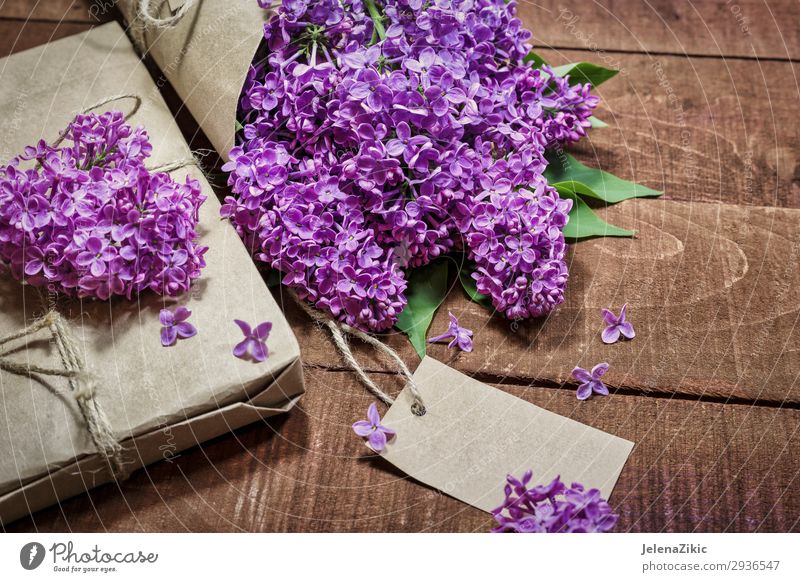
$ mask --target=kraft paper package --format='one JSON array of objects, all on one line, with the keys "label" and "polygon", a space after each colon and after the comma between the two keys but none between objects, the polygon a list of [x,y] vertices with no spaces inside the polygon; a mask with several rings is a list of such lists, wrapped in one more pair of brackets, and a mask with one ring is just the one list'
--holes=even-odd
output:
[{"label": "kraft paper package", "polygon": [[[205,270],[187,295],[166,302],[167,308],[189,307],[198,335],[168,348],[161,346],[159,313],[166,299],[147,291],[133,301],[120,298],[104,301],[57,298],[57,306],[96,385],[92,402],[120,445],[124,474],[113,471],[107,457],[100,454],[67,378],[31,376],[0,370],[0,523],[6,524],[22,516],[239,427],[291,409],[304,390],[298,343],[234,229],[219,219],[219,203],[201,171],[190,164],[171,173],[175,181],[183,181],[187,173],[199,181],[206,199],[200,210],[199,243],[208,247]],[[42,138],[52,144],[77,113],[110,97],[137,95],[142,104],[132,112],[136,100],[124,97],[92,111],[98,113],[114,109],[129,115],[128,124],[145,127],[153,147],[148,169],[191,158],[191,153],[158,90],[121,26],[113,23],[0,60],[0,160],[5,163]],[[10,337],[46,313],[39,290],[21,284],[7,273],[0,272],[0,338]],[[56,368],[63,363],[50,330],[42,329],[34,335],[0,345],[0,357],[7,362]],[[269,320],[273,326],[267,342],[270,354],[263,364],[235,359],[231,350],[244,337],[234,318],[256,325]]]},{"label": "kraft paper package", "polygon": [[260,7],[255,0],[172,0],[152,16],[166,22],[181,9],[186,13],[176,24],[160,26],[147,25],[140,15],[140,0],[120,0],[119,7],[129,24],[131,36],[137,40],[140,50],[153,58],[165,77],[171,84],[223,159],[227,160],[229,151],[233,147],[239,98],[249,69],[264,37],[264,26],[271,12]]}]

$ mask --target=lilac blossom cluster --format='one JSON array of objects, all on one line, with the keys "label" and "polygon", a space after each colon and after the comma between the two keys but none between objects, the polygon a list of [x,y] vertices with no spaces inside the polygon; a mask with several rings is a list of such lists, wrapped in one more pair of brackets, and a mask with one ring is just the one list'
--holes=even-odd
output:
[{"label": "lilac blossom cluster", "polygon": [[491,512],[499,525],[492,532],[537,533],[577,533],[608,532],[614,527],[618,519],[598,489],[585,489],[583,485],[574,482],[569,488],[557,476],[550,484],[528,487],[532,477],[532,472],[528,470],[520,481],[509,474],[504,490],[505,500],[502,505]]},{"label": "lilac blossom cluster", "polygon": [[70,123],[56,146],[41,141],[0,168],[0,269],[8,269],[14,277],[31,285],[45,287],[54,293],[105,300],[117,295],[130,298],[149,288],[161,295],[176,296],[186,292],[205,264],[203,256],[207,249],[196,244],[199,206],[205,201],[198,182],[189,178],[178,184],[166,173],[151,173],[144,165],[152,149],[145,129],[129,127],[120,111],[99,114],[80,114]]},{"label": "lilac blossom cluster", "polygon": [[545,148],[584,137],[598,99],[590,94],[590,85],[571,84],[546,66],[537,69],[524,62],[531,35],[516,17],[516,3],[500,0],[283,0],[265,27],[266,55],[251,66],[240,102],[241,135],[225,166],[234,195],[222,207],[257,259],[284,273],[283,282],[305,299],[351,325],[376,332],[392,326],[405,305],[406,272],[452,250],[465,252],[476,266],[477,291],[490,296],[495,307],[509,318],[542,316],[562,302],[567,276],[563,231],[571,206],[543,178]]}]

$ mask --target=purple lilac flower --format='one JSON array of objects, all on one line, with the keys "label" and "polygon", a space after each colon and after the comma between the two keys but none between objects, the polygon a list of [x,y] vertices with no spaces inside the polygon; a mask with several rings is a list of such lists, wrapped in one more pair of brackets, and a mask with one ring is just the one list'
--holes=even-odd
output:
[{"label": "purple lilac flower", "polygon": [[[225,166],[233,195],[226,200],[221,214],[230,220],[257,259],[284,273],[283,282],[304,299],[349,325],[376,332],[393,326],[405,306],[406,272],[451,251],[464,251],[478,267],[474,275],[478,291],[489,296],[497,309],[511,319],[542,316],[561,303],[568,276],[563,231],[572,203],[549,186],[544,177],[546,148],[583,137],[598,98],[590,94],[591,85],[571,84],[548,68],[534,69],[522,60],[530,52],[530,35],[516,15],[516,3],[499,0],[369,0],[281,0],[264,29],[269,53],[252,65],[241,96],[239,118],[243,128]],[[372,7],[383,16],[378,27],[371,17]],[[262,7],[273,8],[273,0],[258,0]]]},{"label": "purple lilac flower", "polygon": [[607,344],[612,344],[618,341],[621,336],[629,340],[635,338],[635,332],[631,323],[626,320],[627,302],[621,309],[619,317],[615,316],[614,313],[607,309],[602,309],[603,318],[606,325],[602,333],[602,341]]},{"label": "purple lilac flower", "polygon": [[603,362],[594,366],[590,372],[580,367],[575,367],[572,372],[572,376],[581,383],[578,388],[576,393],[578,400],[587,400],[594,392],[604,396],[609,394],[608,389],[600,378],[609,370],[609,363]]},{"label": "purple lilac flower", "polygon": [[373,403],[369,406],[367,414],[368,420],[363,420],[355,422],[352,426],[355,433],[359,436],[367,439],[368,444],[374,451],[379,452],[385,448],[387,441],[392,439],[396,435],[395,431],[382,425],[381,420],[376,404]]},{"label": "purple lilac flower", "polygon": [[160,321],[162,326],[161,333],[161,342],[164,347],[168,347],[174,345],[178,338],[185,339],[195,336],[197,333],[196,327],[187,321],[193,312],[184,307],[178,307],[174,313],[167,309],[160,310]]},{"label": "purple lilac flower", "polygon": [[148,289],[165,296],[177,296],[186,292],[205,266],[204,255],[208,249],[196,243],[199,206],[205,201],[198,182],[189,178],[183,183],[175,182],[167,173],[151,173],[144,165],[152,150],[145,130],[126,125],[122,112],[113,111],[102,114],[78,115],[69,125],[58,148],[41,141],[0,168],[0,271],[7,270],[17,279],[60,294],[106,300],[113,296],[133,297]]},{"label": "purple lilac flower", "polygon": [[460,326],[457,318],[451,312],[447,312],[450,320],[448,329],[445,333],[429,339],[428,343],[434,343],[450,339],[450,342],[447,347],[451,349],[457,345],[463,352],[471,352],[473,348],[473,331],[469,329]]},{"label": "purple lilac flower", "polygon": [[248,323],[237,319],[233,321],[238,325],[245,338],[235,346],[233,350],[233,355],[241,359],[250,359],[255,362],[263,362],[268,358],[269,352],[266,341],[272,328],[272,322],[267,322],[261,323],[253,329]]},{"label": "purple lilac flower", "polygon": [[509,474],[504,490],[506,500],[491,512],[499,525],[492,532],[525,533],[577,533],[608,532],[615,526],[619,516],[615,514],[610,506],[597,489],[586,490],[582,484],[574,483],[568,488],[557,476],[550,484],[529,487],[532,477],[532,472],[528,470],[520,481]]}]

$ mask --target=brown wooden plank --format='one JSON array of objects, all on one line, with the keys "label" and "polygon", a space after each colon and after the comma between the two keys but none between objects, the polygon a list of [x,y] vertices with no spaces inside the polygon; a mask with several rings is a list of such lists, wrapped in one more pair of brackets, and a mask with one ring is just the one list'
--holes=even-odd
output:
[{"label": "brown wooden plank", "polygon": [[[570,275],[564,302],[546,319],[512,322],[470,301],[455,280],[431,327],[429,337],[446,330],[448,312],[453,312],[464,326],[474,331],[474,352],[458,354],[442,345],[429,346],[428,352],[468,374],[523,383],[535,379],[559,384],[570,381],[573,366],[589,367],[604,360],[612,365],[605,379],[609,385],[625,389],[759,401],[800,403],[799,309],[793,292],[800,284],[800,237],[795,226],[800,220],[799,210],[663,201],[631,201],[600,211],[609,221],[638,231],[637,239],[597,239],[572,245],[569,261]],[[280,296],[303,349],[304,361],[318,366],[343,365],[324,329],[318,328],[284,296]],[[601,343],[602,307],[612,307],[616,312],[627,301],[629,318],[637,330],[637,339],[609,346]],[[357,358],[369,370],[397,370],[371,347],[355,341],[352,345]],[[419,360],[405,336],[396,331],[380,338],[398,351],[413,370]]]},{"label": "brown wooden plank", "polygon": [[0,58],[18,52],[44,44],[51,41],[82,32],[88,29],[92,25],[76,23],[47,23],[33,22],[23,23],[15,21],[0,20]]},{"label": "brown wooden plank", "polygon": [[[591,259],[581,261],[581,249],[591,246],[625,247],[624,255],[658,241],[628,240],[576,244],[567,304],[557,312],[555,320],[566,321],[563,333],[553,333],[536,321],[518,327],[522,333],[514,333],[510,321],[489,318],[486,311],[465,301],[462,292],[456,288],[446,306],[476,331],[476,352],[458,358],[458,369],[495,378],[511,376],[518,380],[537,378],[534,372],[547,363],[548,349],[572,350],[574,364],[584,354],[619,358],[619,349],[606,355],[585,347],[597,338],[595,326],[599,306],[592,303],[590,312],[583,310],[585,291],[593,287],[596,303],[618,308],[624,301],[651,303],[653,330],[666,343],[645,348],[647,357],[637,363],[643,373],[635,375],[643,388],[714,394],[725,397],[798,401],[800,388],[794,385],[797,352],[792,348],[793,308],[785,292],[795,270],[779,253],[794,254],[792,243],[782,246],[776,230],[790,236],[797,218],[793,213],[755,211],[767,221],[751,231],[748,243],[744,232],[727,232],[725,250],[708,241],[699,254],[683,253],[699,266],[692,272],[685,263],[665,268],[639,262],[638,271],[625,261],[614,261],[613,252],[601,255],[603,268],[619,274],[620,280],[602,283],[605,296],[598,295],[597,280],[588,276],[598,270]],[[589,140],[575,149],[577,156],[588,164],[665,191],[665,199],[765,206],[800,207],[800,179],[797,153],[800,149],[799,125],[780,121],[792,118],[796,92],[792,63],[730,61],[722,68],[717,60],[624,55],[623,73],[599,88],[604,104],[599,116],[613,124],[611,128],[593,131]],[[705,320],[756,322],[761,312],[769,324],[753,335],[756,327],[742,326],[737,341],[723,341],[712,332],[686,324],[667,310],[668,301],[686,303],[695,291],[727,284],[719,278],[739,259],[739,244],[747,259],[748,279],[762,295],[739,295],[745,304],[720,305],[715,316]],[[302,315],[293,318],[306,349],[306,360],[316,365],[341,365],[324,334],[304,325]],[[717,231],[715,212],[698,203],[691,230],[672,224],[680,244],[697,243],[693,228],[706,235]],[[734,378],[732,358],[744,362],[749,356],[742,344],[752,339],[759,366],[746,368],[746,379]],[[705,383],[690,382],[682,375],[685,367],[706,365]],[[418,359],[402,336],[387,339],[413,365]],[[390,366],[359,347],[360,356],[370,368],[388,370]],[[580,52],[545,53],[554,63],[580,59]],[[667,358],[677,369],[662,368],[661,352],[681,352],[689,359]],[[557,381],[565,380],[570,366],[564,358],[557,373],[545,377]],[[613,212],[634,213],[642,201],[627,201]],[[431,329],[445,328],[446,310],[442,310]],[[771,377],[772,364],[780,364],[781,378]],[[693,357],[702,343],[704,358]],[[777,293],[786,309],[777,306],[774,298]],[[760,297],[770,297],[770,301],[757,306]],[[620,369],[631,385],[625,364]],[[662,373],[674,376],[659,383]],[[768,328],[776,334],[762,336]],[[782,323],[772,316],[782,314]]]},{"label": "brown wooden plank", "polygon": [[116,15],[116,0],[0,0],[0,19],[16,19],[60,22],[65,21],[75,22],[96,23],[104,22],[113,19]]},{"label": "brown wooden plank", "polygon": [[[800,31],[794,24],[796,20],[796,4],[790,0],[707,0],[699,3],[669,0],[642,2],[635,0],[601,0],[565,3],[560,0],[518,0],[518,13],[528,27],[534,30],[536,45],[593,50],[597,49],[721,56],[737,56],[767,58],[800,58]],[[0,18],[9,18],[60,21],[99,22],[113,18],[115,1],[111,0],[3,0],[0,4]]]},{"label": "brown wooden plank", "polygon": [[[308,393],[291,414],[240,431],[187,452],[170,463],[163,462],[134,474],[126,484],[104,486],[11,525],[10,531],[484,531],[493,523],[489,515],[435,492],[402,475],[382,460],[372,458],[348,426],[362,416],[371,399],[351,374],[308,370]],[[538,405],[634,441],[636,445],[610,501],[622,516],[618,531],[798,531],[800,510],[796,450],[800,443],[800,411],[661,398],[615,395],[579,403],[571,390],[502,386],[504,390]],[[378,380],[387,387],[400,388],[399,378],[385,374]]]},{"label": "brown wooden plank", "polygon": [[565,2],[561,0],[518,0],[518,11],[526,25],[533,30],[536,45],[586,49],[591,51],[614,50],[721,56],[733,56],[767,58],[800,58],[800,30],[797,25],[797,3],[792,0],[707,0],[700,2],[677,0],[595,0],[588,2]]},{"label": "brown wooden plank", "polygon": [[[612,127],[590,132],[590,139],[582,141],[575,149],[583,162],[664,191],[667,198],[691,201],[707,201],[771,206],[800,207],[800,167],[797,153],[800,149],[800,129],[796,123],[789,123],[798,92],[796,63],[737,61],[639,55],[618,55],[617,67],[621,68],[621,73],[595,90],[603,101],[597,115]],[[556,65],[588,58],[586,53],[543,51],[543,55]],[[592,59],[600,65],[603,59]]]}]

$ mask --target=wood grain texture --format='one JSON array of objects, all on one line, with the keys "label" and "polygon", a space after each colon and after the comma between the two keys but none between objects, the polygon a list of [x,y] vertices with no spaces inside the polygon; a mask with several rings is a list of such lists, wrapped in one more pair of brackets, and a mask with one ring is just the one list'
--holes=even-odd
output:
[{"label": "wood grain texture", "polygon": [[82,32],[88,29],[92,25],[86,24],[66,22],[62,23],[40,22],[29,22],[25,23],[0,19],[0,57],[4,57],[14,53],[29,49],[51,41]]},{"label": "wood grain texture", "polygon": [[797,3],[793,0],[647,0],[593,0],[582,2],[566,2],[562,0],[518,0],[518,14],[532,28],[536,45],[577,48],[593,51],[612,51],[655,52],[713,56],[797,59],[800,55],[800,30],[797,25]]},{"label": "wood grain texture", "polygon": [[[381,459],[373,457],[348,426],[363,415],[371,398],[350,374],[309,369],[307,374],[309,391],[299,407],[286,416],[239,431],[182,454],[171,463],[162,462],[134,474],[126,484],[104,486],[10,525],[9,531],[432,531],[486,531],[493,523],[489,515],[429,489],[404,476]],[[797,531],[800,502],[796,450],[800,443],[800,411],[618,394],[579,403],[572,391],[521,386],[498,387],[547,409],[637,442],[610,501],[621,515],[618,531]],[[382,375],[380,382],[399,391],[399,377]]]},{"label": "wood grain texture", "polygon": [[[456,280],[432,324],[429,338],[447,329],[449,311],[456,315],[462,325],[474,331],[474,351],[462,354],[440,345],[428,346],[429,353],[465,373],[484,378],[523,383],[533,379],[558,385],[572,381],[571,372],[576,365],[588,368],[604,360],[612,365],[604,380],[611,386],[637,391],[704,396],[745,401],[800,404],[800,387],[798,383],[800,318],[794,290],[800,285],[800,238],[795,227],[800,220],[800,210],[665,201],[629,201],[600,212],[610,222],[638,231],[636,239],[601,238],[572,245],[568,258],[570,275],[563,304],[545,319],[512,322],[470,301]],[[332,365],[330,338],[293,305],[284,307],[302,346],[304,361],[319,366]],[[628,316],[638,333],[635,340],[607,346],[599,339],[603,326],[601,308],[608,307],[617,312],[625,302],[629,304]],[[372,370],[397,370],[370,347],[354,340],[352,348],[363,365]],[[381,337],[414,369],[419,359],[404,335],[394,332]]]},{"label": "wood grain texture", "polygon": [[65,21],[95,24],[108,21],[116,17],[116,0],[0,0],[0,18],[59,22]]},{"label": "wood grain texture", "polygon": [[575,51],[542,51],[542,55],[555,65],[589,58],[598,64],[619,69],[621,73],[595,90],[602,100],[596,115],[612,126],[606,129],[591,131],[589,138],[573,149],[583,162],[663,191],[668,199],[768,206],[800,207],[800,127],[795,123],[787,123],[800,90],[797,63],[742,61],[642,55],[613,55],[608,61]]}]

